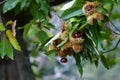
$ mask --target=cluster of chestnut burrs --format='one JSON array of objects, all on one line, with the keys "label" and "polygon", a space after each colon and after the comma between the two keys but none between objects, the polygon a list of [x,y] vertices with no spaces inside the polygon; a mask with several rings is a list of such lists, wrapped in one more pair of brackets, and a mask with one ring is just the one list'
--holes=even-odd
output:
[{"label": "cluster of chestnut burrs", "polygon": [[[49,50],[56,50],[57,52],[56,56],[62,57],[61,58],[61,60],[60,61],[64,63],[65,62],[67,62],[67,60],[66,56],[71,56],[76,53],[77,55],[77,53],[79,54],[84,48],[83,44],[85,39],[85,35],[82,30],[76,29],[75,29],[70,36],[69,32],[70,34],[70,29],[67,23],[65,22],[63,22],[61,27],[61,31],[60,36],[49,45]],[[86,15],[87,21],[90,25],[93,25],[94,24],[94,20],[101,21],[99,20],[103,20],[103,18],[104,18],[102,14],[97,11],[96,8],[97,5],[93,2],[88,2],[83,6],[83,10],[82,8],[84,14]]]},{"label": "cluster of chestnut burrs", "polygon": [[84,14],[85,14],[87,18],[87,22],[92,25],[94,24],[94,20],[100,21],[104,19],[104,18],[103,14],[97,11],[97,8],[98,4],[94,2],[87,2],[83,7],[82,9]]},{"label": "cluster of chestnut burrs", "polygon": [[85,38],[84,37],[84,33],[82,31],[78,30],[74,30],[71,36],[69,38],[69,27],[65,24],[67,23],[62,23],[61,31],[60,36],[49,45],[49,50],[57,50],[57,52],[56,56],[62,57],[61,58],[61,62],[67,62],[66,56],[72,56],[74,52],[75,53],[79,53],[83,48],[82,42],[83,43]]}]

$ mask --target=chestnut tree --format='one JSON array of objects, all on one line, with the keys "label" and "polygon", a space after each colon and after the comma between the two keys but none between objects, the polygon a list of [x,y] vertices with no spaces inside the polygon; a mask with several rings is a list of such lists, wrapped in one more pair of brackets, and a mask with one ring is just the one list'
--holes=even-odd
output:
[{"label": "chestnut tree", "polygon": [[[117,57],[111,59],[111,57],[106,55],[106,53],[109,54],[109,53],[117,48],[119,44],[120,40],[120,28],[114,24],[113,20],[117,19],[117,16],[119,16],[119,12],[115,13],[114,11],[120,2],[120,0],[86,0],[52,0],[1,0],[0,3],[0,80],[35,80],[35,78],[31,68],[31,65],[29,59],[29,53],[32,53],[32,55],[36,55],[40,51],[44,53],[48,57],[52,54],[52,58],[59,57],[61,58],[60,62],[62,63],[66,63],[67,61],[67,56],[73,56],[76,62],[76,64],[81,75],[83,74],[83,68],[82,64],[86,62],[86,61],[91,63],[96,65],[95,66],[97,67],[99,62],[101,61],[105,67],[106,68],[108,69],[119,61],[115,58]],[[63,20],[60,26],[60,31],[54,35],[51,31],[52,28],[52,30],[56,30],[57,28],[51,23],[50,22],[51,16],[51,12],[52,12],[56,13],[58,17],[62,20]],[[28,52],[26,45],[31,45],[31,44],[35,46]],[[64,7],[60,9],[58,9],[54,8],[61,3],[65,3],[61,5]],[[113,45],[112,40],[118,40]],[[116,45],[112,48],[110,47],[115,44]]]}]

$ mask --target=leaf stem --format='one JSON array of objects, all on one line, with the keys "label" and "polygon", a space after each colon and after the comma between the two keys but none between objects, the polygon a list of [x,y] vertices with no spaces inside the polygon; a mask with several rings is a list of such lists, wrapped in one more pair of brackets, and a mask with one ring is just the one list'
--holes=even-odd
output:
[{"label": "leaf stem", "polygon": [[87,27],[85,26],[89,23],[86,22],[86,23],[80,26],[79,30],[83,29],[85,27]]},{"label": "leaf stem", "polygon": [[104,53],[107,53],[112,51],[117,48],[120,42],[120,39],[119,39],[116,44],[115,47],[114,47],[111,49],[107,51],[102,52]]}]

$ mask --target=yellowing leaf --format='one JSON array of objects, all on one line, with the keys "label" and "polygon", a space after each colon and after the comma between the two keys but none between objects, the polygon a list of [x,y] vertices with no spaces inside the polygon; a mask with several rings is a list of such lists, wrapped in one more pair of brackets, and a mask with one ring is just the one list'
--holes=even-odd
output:
[{"label": "yellowing leaf", "polygon": [[5,28],[3,24],[1,22],[0,24],[0,31],[5,31]]},{"label": "yellowing leaf", "polygon": [[13,22],[10,20],[11,21],[6,21],[8,22],[4,25],[6,26],[11,25]]},{"label": "yellowing leaf", "polygon": [[14,36],[13,35],[12,31],[11,30],[7,30],[6,33],[7,36],[9,40],[12,45],[16,50],[21,51],[21,48],[18,42]]}]

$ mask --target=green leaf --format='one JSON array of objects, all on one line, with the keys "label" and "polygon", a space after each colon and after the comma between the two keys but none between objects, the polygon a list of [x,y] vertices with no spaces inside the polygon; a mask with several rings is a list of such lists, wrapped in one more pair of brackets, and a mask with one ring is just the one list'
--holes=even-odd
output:
[{"label": "green leaf", "polygon": [[32,54],[30,55],[35,58],[40,55],[38,53],[36,50],[36,48],[32,50],[30,54]]},{"label": "green leaf", "polygon": [[83,69],[81,63],[80,55],[75,53],[73,55],[75,59],[76,63],[77,66],[81,75],[83,75]]},{"label": "green leaf", "polygon": [[107,61],[104,55],[101,54],[101,61],[106,68],[109,69],[109,66]]},{"label": "green leaf", "polygon": [[79,19],[75,17],[72,18],[71,18],[68,20],[72,23],[73,22],[77,22],[81,21],[80,17]]},{"label": "green leaf", "polygon": [[16,50],[21,51],[21,48],[18,42],[14,36],[13,35],[12,31],[11,30],[7,30],[6,33],[7,36],[9,40],[12,45]]},{"label": "green leaf", "polygon": [[36,4],[33,0],[30,8],[29,7],[30,12],[33,17],[33,18],[37,20],[38,19],[44,19],[46,16],[44,12],[45,11],[41,11],[43,10],[39,8],[41,8],[39,3],[39,5],[37,4]]},{"label": "green leaf", "polygon": [[16,5],[21,1],[19,0],[13,0],[15,1],[11,0],[6,0],[6,1],[3,7],[3,13],[5,13],[10,10],[16,7]]},{"label": "green leaf", "polygon": [[81,64],[77,64],[79,71],[82,77],[83,73],[83,69]]},{"label": "green leaf", "polygon": [[93,36],[91,32],[90,31],[90,30],[85,29],[87,30],[84,29],[86,36],[86,38],[84,42],[86,42],[84,44],[87,49],[89,49],[89,52],[90,50],[92,54],[97,53],[98,55],[98,52],[96,50],[96,45],[93,39]]},{"label": "green leaf", "polygon": [[98,67],[99,61],[97,60],[95,61],[93,62],[95,62],[95,66]]},{"label": "green leaf", "polygon": [[42,11],[43,11],[45,15],[48,15],[49,10],[49,6],[46,0],[39,0],[40,2],[41,7],[40,5],[40,7]]},{"label": "green leaf", "polygon": [[82,24],[79,29],[80,30],[87,26],[88,23],[87,22],[83,24]]},{"label": "green leaf", "polygon": [[0,23],[0,31],[5,31],[5,27],[4,27],[3,23]]},{"label": "green leaf", "polygon": [[24,28],[23,37],[26,38],[28,37],[28,33],[31,27],[35,22],[33,19],[32,21],[25,25]]},{"label": "green leaf", "polygon": [[67,19],[73,17],[73,16],[82,15],[83,13],[80,7],[74,7],[69,9],[68,9],[63,12],[61,16],[62,19]]},{"label": "green leaf", "polygon": [[21,10],[20,6],[21,7],[19,3],[15,8],[14,10],[14,14],[13,15],[15,16],[19,14]]},{"label": "green leaf", "polygon": [[46,23],[45,27],[44,25],[45,28],[50,30],[51,29],[55,29],[55,26],[54,25],[50,23]]},{"label": "green leaf", "polygon": [[13,49],[9,41],[6,39],[5,42],[6,43],[5,46],[5,52],[9,58],[13,60],[14,58],[13,53]]},{"label": "green leaf", "polygon": [[21,2],[20,9],[22,10],[26,5],[28,0],[22,0]]},{"label": "green leaf", "polygon": [[37,35],[38,35],[39,39],[39,40],[42,44],[46,44],[45,43],[49,38],[46,32],[44,31],[39,31]]},{"label": "green leaf", "polygon": [[78,7],[82,8],[82,4],[85,4],[85,0],[75,0],[75,3],[71,6],[74,7]]},{"label": "green leaf", "polygon": [[71,37],[74,31],[75,30],[76,30],[79,24],[76,24],[72,27],[71,28],[69,34],[69,39]]},{"label": "green leaf", "polygon": [[0,50],[1,58],[3,59],[5,56],[6,55],[11,59],[13,60],[13,50],[11,45],[7,39],[5,38],[3,38],[0,42]]},{"label": "green leaf", "polygon": [[57,47],[62,47],[68,40],[67,36],[62,42],[57,45]]},{"label": "green leaf", "polygon": [[5,42],[4,37],[2,40],[1,38],[0,45],[0,50],[1,58],[3,59],[5,56],[6,55],[5,50]]},{"label": "green leaf", "polygon": [[41,0],[35,0],[35,2],[39,4]]},{"label": "green leaf", "polygon": [[115,3],[119,5],[120,1],[120,0],[113,0]]},{"label": "green leaf", "polygon": [[51,60],[55,58],[57,51],[56,50],[52,50],[50,51],[49,51],[45,53],[47,56],[49,60]]}]

